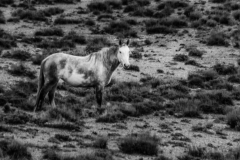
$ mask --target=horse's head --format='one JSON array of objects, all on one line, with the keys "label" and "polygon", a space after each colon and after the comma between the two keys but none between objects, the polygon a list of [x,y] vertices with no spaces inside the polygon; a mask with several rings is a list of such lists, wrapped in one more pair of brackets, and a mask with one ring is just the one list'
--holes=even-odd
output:
[{"label": "horse's head", "polygon": [[128,46],[129,45],[129,41],[128,39],[127,43],[123,43],[120,39],[119,44],[119,50],[117,56],[119,61],[123,66],[124,67],[128,68],[130,65],[129,60],[130,50]]}]

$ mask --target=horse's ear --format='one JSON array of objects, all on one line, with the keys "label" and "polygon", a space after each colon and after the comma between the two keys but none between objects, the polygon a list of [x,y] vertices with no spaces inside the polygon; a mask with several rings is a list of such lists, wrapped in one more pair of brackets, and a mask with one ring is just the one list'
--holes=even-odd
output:
[{"label": "horse's ear", "polygon": [[129,45],[130,41],[129,39],[128,39],[126,44]]},{"label": "horse's ear", "polygon": [[119,46],[123,45],[122,44],[122,40],[120,38],[119,42]]}]

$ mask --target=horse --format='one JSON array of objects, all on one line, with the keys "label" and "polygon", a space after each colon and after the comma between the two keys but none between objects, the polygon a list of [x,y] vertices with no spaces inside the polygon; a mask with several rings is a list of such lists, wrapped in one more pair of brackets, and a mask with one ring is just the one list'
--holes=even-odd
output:
[{"label": "horse", "polygon": [[45,98],[48,93],[49,102],[53,109],[57,107],[54,100],[56,88],[58,83],[60,79],[64,81],[68,85],[76,87],[84,87],[89,88],[94,87],[96,91],[97,111],[100,112],[104,109],[101,108],[102,102],[102,96],[104,88],[110,83],[111,79],[113,73],[120,64],[122,64],[123,68],[128,68],[130,65],[129,60],[130,50],[128,46],[129,44],[129,40],[125,43],[122,42],[122,40],[119,40],[119,44],[114,46],[104,48],[97,52],[92,53],[86,56],[76,56],[63,53],[56,53],[51,55],[47,57],[41,62],[40,75],[39,74],[38,88],[36,101],[34,109],[34,112],[41,109]]}]

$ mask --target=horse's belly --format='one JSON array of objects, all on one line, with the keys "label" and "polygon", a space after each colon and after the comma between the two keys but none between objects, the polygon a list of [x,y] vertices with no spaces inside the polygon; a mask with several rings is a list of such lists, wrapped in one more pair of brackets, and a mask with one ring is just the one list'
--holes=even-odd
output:
[{"label": "horse's belly", "polygon": [[87,76],[84,74],[78,74],[74,73],[69,76],[71,77],[65,78],[62,79],[70,85],[75,86],[81,86],[85,87],[86,85],[86,87],[89,86],[93,86],[94,84],[93,80],[89,77],[85,77]]}]

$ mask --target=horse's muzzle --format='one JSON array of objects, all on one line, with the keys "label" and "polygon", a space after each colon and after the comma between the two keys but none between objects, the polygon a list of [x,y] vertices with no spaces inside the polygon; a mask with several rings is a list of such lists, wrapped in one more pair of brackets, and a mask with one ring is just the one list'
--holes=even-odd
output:
[{"label": "horse's muzzle", "polygon": [[128,64],[124,64],[123,67],[127,69],[130,67],[130,64],[126,65]]}]

